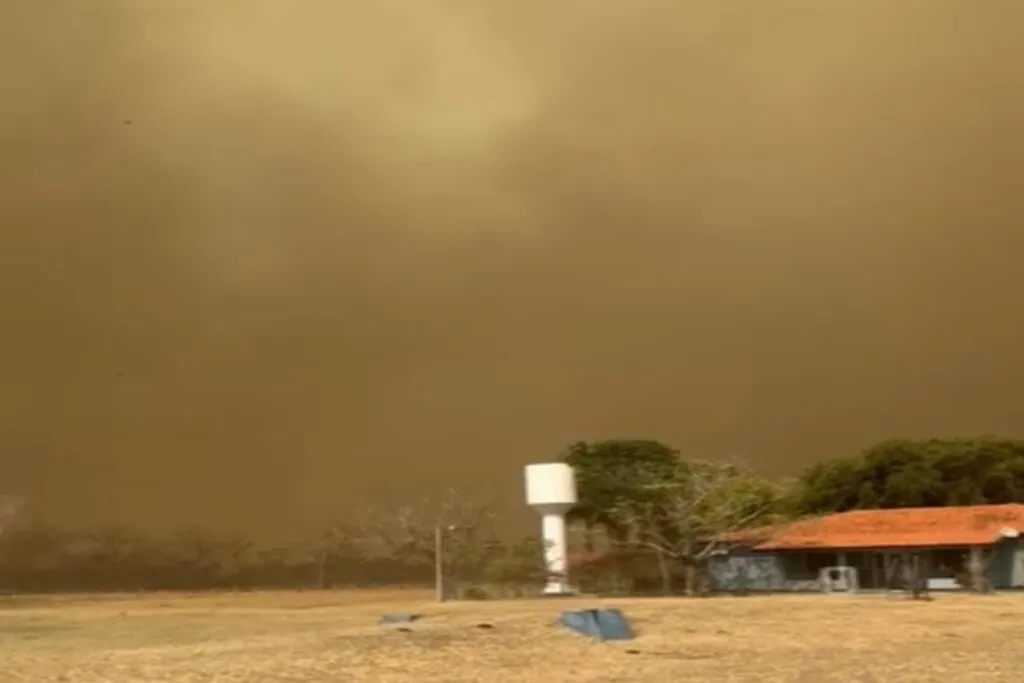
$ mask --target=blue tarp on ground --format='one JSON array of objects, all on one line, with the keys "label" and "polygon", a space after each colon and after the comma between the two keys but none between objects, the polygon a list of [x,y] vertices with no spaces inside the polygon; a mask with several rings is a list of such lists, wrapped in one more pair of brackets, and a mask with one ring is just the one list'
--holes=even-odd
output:
[{"label": "blue tarp on ground", "polygon": [[634,631],[621,611],[617,609],[589,609],[591,610],[569,611],[563,612],[560,619],[560,623],[567,628],[582,635],[600,640],[632,640],[635,636]]}]

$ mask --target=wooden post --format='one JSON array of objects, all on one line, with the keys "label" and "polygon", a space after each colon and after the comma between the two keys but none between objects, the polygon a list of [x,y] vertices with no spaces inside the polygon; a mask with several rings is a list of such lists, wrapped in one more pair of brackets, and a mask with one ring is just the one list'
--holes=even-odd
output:
[{"label": "wooden post", "polygon": [[911,590],[911,594],[914,599],[930,600],[928,585],[929,566],[927,557],[923,551],[918,550],[909,555],[912,569],[911,572],[912,579]]},{"label": "wooden post", "polygon": [[988,574],[988,562],[986,562],[984,547],[978,546],[972,546],[969,551],[968,564],[968,569],[971,579],[971,587],[975,592],[982,593],[987,593],[991,591],[991,584]]},{"label": "wooden post", "polygon": [[444,531],[441,525],[437,524],[435,528],[434,550],[435,554],[435,580],[436,602],[443,602],[445,599],[444,572],[444,561],[443,554],[444,548],[443,537]]}]

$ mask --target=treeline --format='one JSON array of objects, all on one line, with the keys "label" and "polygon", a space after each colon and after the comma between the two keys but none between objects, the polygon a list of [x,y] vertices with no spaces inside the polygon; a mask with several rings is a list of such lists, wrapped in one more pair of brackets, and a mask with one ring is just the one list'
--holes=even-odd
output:
[{"label": "treeline", "polygon": [[[573,443],[560,456],[577,471],[580,503],[570,517],[580,531],[570,556],[574,582],[586,589],[605,592],[696,592],[702,589],[702,568],[724,532],[849,509],[1024,502],[1024,440],[991,437],[970,439],[892,440],[877,444],[857,456],[820,462],[792,480],[776,480],[759,475],[751,462],[690,459],[664,443],[647,440],[615,440]],[[361,521],[339,525],[284,546],[265,547],[245,538],[189,529],[159,537],[122,526],[73,531],[7,518],[0,536],[0,592],[45,592],[303,588],[432,584],[434,579],[436,529],[442,529],[444,575],[454,597],[499,597],[534,593],[545,575],[538,538],[508,539],[489,508],[450,491],[444,498],[394,510],[368,512]]]},{"label": "treeline", "polygon": [[926,507],[1024,502],[1024,440],[994,437],[965,439],[888,440],[871,447],[858,456],[824,461],[809,468],[799,479],[793,494],[793,513],[806,515],[867,508]]},{"label": "treeline", "polygon": [[576,512],[578,519],[615,528],[616,510],[624,500],[649,500],[652,489],[678,487],[698,469],[707,481],[711,469],[718,473],[712,480],[739,486],[747,495],[756,490],[763,502],[772,499],[772,515],[790,517],[817,515],[856,509],[907,507],[927,507],[1024,502],[1024,440],[994,437],[931,439],[891,439],[872,446],[856,456],[830,459],[818,462],[793,479],[775,480],[757,475],[751,463],[691,460],[659,441],[617,440],[572,444],[563,457],[574,466],[578,474],[581,503]]},{"label": "treeline", "polygon": [[262,546],[243,536],[218,534],[197,527],[165,535],[148,534],[126,526],[107,526],[96,529],[70,530],[28,522],[7,525],[0,537],[0,592],[107,592],[169,590],[313,589],[397,585],[433,585],[435,577],[436,529],[443,529],[443,572],[454,597],[497,597],[515,594],[537,586],[544,578],[541,547],[537,538],[509,539],[502,536],[491,511],[450,492],[445,498],[399,509],[366,514],[364,521],[334,526],[319,534],[284,545]]},{"label": "treeline", "polygon": [[572,444],[563,457],[576,468],[580,500],[573,517],[594,535],[598,532],[607,542],[601,550],[590,542],[584,564],[611,567],[634,555],[637,549],[648,549],[658,561],[662,592],[700,592],[706,559],[721,546],[721,538],[731,532],[805,517],[858,509],[1024,502],[1024,441],[997,437],[965,439],[890,440],[877,444],[855,457],[819,462],[791,481],[777,481],[758,475],[750,463],[692,460],[659,441],[621,440]]}]

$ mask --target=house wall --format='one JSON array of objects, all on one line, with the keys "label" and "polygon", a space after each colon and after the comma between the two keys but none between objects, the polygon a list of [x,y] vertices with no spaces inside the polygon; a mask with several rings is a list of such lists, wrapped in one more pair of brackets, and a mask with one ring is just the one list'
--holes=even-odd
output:
[{"label": "house wall", "polygon": [[998,589],[1017,589],[1024,588],[1024,546],[1018,537],[1010,539],[1005,539],[996,545],[994,549],[995,553],[990,570],[990,578],[994,587]]},{"label": "house wall", "polygon": [[[732,553],[713,556],[709,561],[708,568],[711,590],[725,592],[760,591],[787,592],[816,592],[821,590],[820,581],[786,577],[782,555],[763,553],[753,554],[736,548]],[[992,548],[994,555],[988,571],[994,589],[1024,589],[1024,543],[1019,539],[1005,539]]]},{"label": "house wall", "polygon": [[1024,545],[1018,541],[1013,555],[1013,564],[1010,571],[1011,585],[1012,588],[1024,588]]},{"label": "house wall", "polygon": [[708,564],[709,581],[713,591],[726,592],[761,591],[788,592],[816,592],[821,590],[819,580],[798,580],[788,579],[784,573],[781,558],[775,555],[763,554],[732,553],[734,554],[712,556]]}]

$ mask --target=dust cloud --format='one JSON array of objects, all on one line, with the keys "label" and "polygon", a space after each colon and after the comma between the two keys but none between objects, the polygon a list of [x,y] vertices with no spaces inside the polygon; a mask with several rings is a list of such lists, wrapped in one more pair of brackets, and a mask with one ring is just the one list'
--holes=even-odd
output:
[{"label": "dust cloud", "polygon": [[820,0],[741,1],[275,0],[217,3],[194,0],[19,0],[0,9],[0,261],[3,334],[0,344],[0,488],[26,496],[39,514],[65,524],[118,520],[158,527],[196,522],[270,536],[453,487],[518,512],[522,464],[551,457],[569,440],[618,436],[660,438],[702,456],[741,453],[770,473],[784,473],[894,435],[1024,433],[1020,257],[1024,252],[1024,150],[1019,1]]}]

